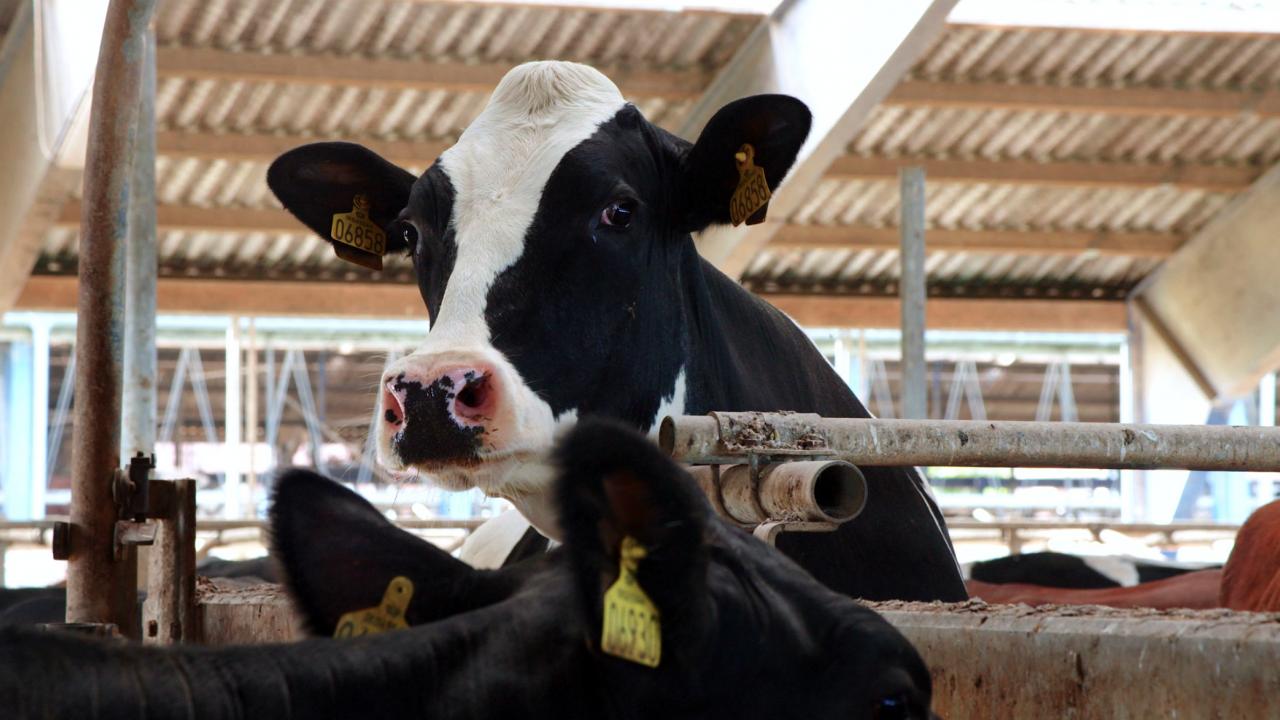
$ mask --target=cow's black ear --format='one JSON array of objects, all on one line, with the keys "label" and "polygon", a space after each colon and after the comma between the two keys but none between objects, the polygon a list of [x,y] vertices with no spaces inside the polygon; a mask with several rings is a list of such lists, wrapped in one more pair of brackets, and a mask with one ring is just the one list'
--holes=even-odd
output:
[{"label": "cow's black ear", "polygon": [[[285,208],[321,237],[332,242],[330,236],[334,215],[352,212],[355,195],[364,195],[369,203],[369,218],[385,231],[406,205],[415,176],[361,145],[342,142],[324,142],[300,146],[281,155],[268,167],[267,184]],[[396,233],[388,233],[386,252],[405,250],[402,237]]]},{"label": "cow's black ear", "polygon": [[559,470],[556,491],[565,548],[571,559],[587,611],[593,615],[594,627],[600,628],[603,594],[619,575],[623,540],[629,536],[645,551],[638,563],[636,579],[660,612],[664,644],[677,637],[692,641],[691,637],[707,631],[708,597],[706,590],[708,554],[704,539],[711,509],[692,477],[661,452],[655,444],[629,427],[612,420],[583,419],[561,439],[554,453]]},{"label": "cow's black ear", "polygon": [[[684,205],[680,215],[687,226],[681,229],[692,232],[699,231],[711,224],[731,222],[730,205],[740,179],[738,155],[744,145],[751,145],[753,152],[752,163],[762,169],[770,191],[776,189],[791,167],[810,130],[812,116],[806,105],[798,99],[785,95],[768,94],[748,97],[727,104],[712,117],[685,156],[678,197]],[[762,210],[752,220],[764,219]]]},{"label": "cow's black ear", "polygon": [[295,469],[286,472],[277,483],[270,514],[273,553],[285,575],[285,582],[310,632],[328,637],[334,633],[339,618],[346,613],[379,606],[393,579],[406,577],[412,585],[412,594],[405,618],[410,625],[421,624],[496,602],[510,595],[520,583],[520,573],[513,571],[478,571],[426,541],[391,524],[364,498],[335,482],[307,470]]}]

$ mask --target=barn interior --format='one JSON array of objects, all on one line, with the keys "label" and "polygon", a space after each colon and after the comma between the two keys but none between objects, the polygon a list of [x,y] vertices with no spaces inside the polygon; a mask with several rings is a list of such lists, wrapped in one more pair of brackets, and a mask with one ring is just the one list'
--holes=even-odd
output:
[{"label": "barn interior", "polygon": [[[271,488],[284,467],[312,467],[356,489],[389,518],[450,550],[509,503],[476,490],[453,493],[385,468],[376,458],[377,393],[382,370],[417,347],[432,327],[409,258],[390,254],[380,272],[345,261],[283,208],[266,185],[266,169],[278,155],[307,142],[355,141],[418,174],[461,136],[510,67],[542,58],[578,61],[602,70],[652,123],[692,140],[721,105],[747,95],[774,91],[802,98],[813,112],[813,130],[761,224],[714,228],[694,237],[705,259],[795,320],[876,418],[898,420],[1170,425],[1275,427],[1280,363],[1280,289],[1269,275],[1280,259],[1273,226],[1280,217],[1280,3],[1165,0],[398,0],[157,0],[145,48],[123,46],[123,61],[142,65],[138,110],[128,123],[130,214],[113,227],[130,278],[109,298],[155,326],[85,327],[85,229],[95,206],[91,101],[108,7],[135,0],[0,0],[0,285],[0,589],[70,583],[63,528],[77,510],[77,403],[95,401],[78,348],[86,334],[114,338],[125,362],[123,446],[155,453],[155,478],[192,478],[196,557],[238,559],[262,555]],[[1224,563],[1246,518],[1280,496],[1280,476],[1245,458],[1230,469],[923,466],[962,563],[1043,550],[1202,567]],[[1261,672],[1213,679],[1242,689],[1232,708],[1280,683],[1280,623],[1272,616],[1197,625],[1124,625],[1102,611],[1064,622],[1057,636],[1025,650],[1028,666],[1049,678],[1069,652],[1080,686],[1066,699],[997,679],[1007,638],[1041,632],[1040,619],[1019,609],[967,609],[973,616],[890,606],[880,609],[943,668],[950,717],[987,717],[977,699],[1019,697],[1041,715],[1099,712],[1107,691],[1080,687],[1141,676],[1144,643],[1161,641],[1170,667],[1197,667],[1226,655]],[[230,640],[289,640],[302,631],[280,597],[268,594],[206,610]],[[1176,676],[1168,706],[1194,715],[1211,679]],[[154,345],[155,366],[128,382],[131,353]],[[980,669],[961,669],[972,645],[987,649]],[[1100,632],[1120,638],[1098,651]]]},{"label": "barn interior", "polygon": [[[282,209],[265,185],[265,168],[280,152],[317,139],[358,141],[418,173],[458,137],[511,65],[544,57],[576,60],[604,70],[651,121],[692,138],[716,107],[752,91],[790,92],[811,102],[815,130],[762,225],[700,236],[702,254],[802,325],[876,416],[907,417],[901,349],[901,169],[924,170],[926,333],[923,418],[1273,425],[1280,328],[1271,321],[1273,284],[1265,276],[1280,249],[1266,230],[1280,189],[1280,50],[1275,17],[1261,10],[1203,7],[1147,18],[1132,1],[1073,18],[1069,3],[911,2],[869,21],[852,2],[841,14],[816,2],[434,2],[422,0],[165,0],[155,15],[155,260],[157,272],[157,455],[162,472],[200,478],[202,517],[258,517],[275,467],[307,463],[388,497],[408,517],[468,517],[493,513],[501,502],[399,484],[377,465],[369,439],[375,379],[388,359],[411,351],[429,326],[407,258],[394,257],[380,273],[344,262]],[[107,3],[9,0],[0,5],[0,122],[6,130],[0,242],[4,510],[11,522],[65,514],[70,499],[78,256],[93,47]],[[1277,491],[1273,475],[1187,472],[929,468],[941,505],[956,519],[1238,523]],[[1192,552],[1220,557],[1229,546],[1219,538]]]}]

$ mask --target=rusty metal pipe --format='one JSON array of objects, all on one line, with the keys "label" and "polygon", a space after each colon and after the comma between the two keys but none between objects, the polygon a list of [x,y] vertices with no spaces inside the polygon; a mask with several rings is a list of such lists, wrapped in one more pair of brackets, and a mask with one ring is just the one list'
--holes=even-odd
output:
[{"label": "rusty metal pipe", "polygon": [[123,327],[122,291],[132,148],[144,57],[143,40],[156,0],[111,0],[106,17],[94,82],[85,170],[78,266],[79,277],[75,425],[73,456],[70,551],[67,576],[67,622],[115,623],[127,634],[136,636],[136,563],[131,551],[118,560],[114,557],[114,526],[120,514],[112,494],[113,477],[120,467],[121,362]]},{"label": "rusty metal pipe", "polygon": [[750,465],[735,465],[718,468],[695,467],[692,473],[718,514],[733,522],[751,525],[773,521],[841,523],[856,517],[865,506],[867,491],[865,478],[855,466],[843,461],[799,461],[766,465],[760,468],[758,484],[752,480]]},{"label": "rusty metal pipe", "polygon": [[930,421],[823,418],[817,415],[765,413],[715,413],[705,417],[671,417],[664,420],[659,437],[660,444],[674,459],[691,464],[732,464],[754,455],[774,460],[790,456],[800,458],[838,458],[860,466],[1076,467],[1127,469],[1175,469],[1232,471],[1280,472],[1280,428],[1041,422]]}]

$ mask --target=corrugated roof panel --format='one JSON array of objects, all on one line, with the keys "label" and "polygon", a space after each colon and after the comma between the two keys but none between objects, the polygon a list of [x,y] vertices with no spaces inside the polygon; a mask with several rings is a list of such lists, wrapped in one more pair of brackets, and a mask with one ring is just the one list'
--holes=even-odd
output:
[{"label": "corrugated roof panel", "polygon": [[1280,49],[1274,36],[1235,34],[1155,33],[1115,32],[1053,28],[1005,28],[953,25],[915,65],[913,73],[920,77],[974,81],[1014,81],[1059,84],[1112,85],[1138,84],[1169,87],[1198,86],[1213,88],[1244,87],[1280,83]]}]

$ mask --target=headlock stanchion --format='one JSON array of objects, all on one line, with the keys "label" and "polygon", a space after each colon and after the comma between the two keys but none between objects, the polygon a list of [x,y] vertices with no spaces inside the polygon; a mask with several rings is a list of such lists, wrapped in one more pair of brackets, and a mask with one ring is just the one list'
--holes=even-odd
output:
[{"label": "headlock stanchion", "polygon": [[1280,427],[1144,425],[1102,423],[935,421],[824,418],[813,414],[781,413],[716,413],[705,416],[676,416],[663,419],[658,442],[675,460],[695,465],[739,464],[754,458],[759,462],[835,457],[858,466],[1072,467],[1086,468],[1280,472]]}]

